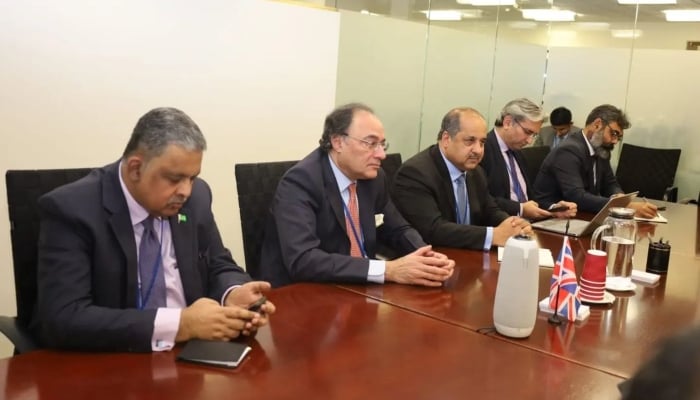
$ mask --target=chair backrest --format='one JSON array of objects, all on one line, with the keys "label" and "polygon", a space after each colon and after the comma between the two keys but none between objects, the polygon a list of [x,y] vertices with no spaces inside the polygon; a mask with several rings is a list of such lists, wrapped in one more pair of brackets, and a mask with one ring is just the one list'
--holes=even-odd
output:
[{"label": "chair backrest", "polygon": [[525,159],[527,169],[527,173],[530,185],[534,185],[535,181],[541,165],[544,160],[550,151],[550,146],[533,146],[521,149],[523,155]]},{"label": "chair backrest", "polygon": [[390,153],[392,154],[387,154],[385,159],[381,161],[381,166],[384,170],[387,178],[387,187],[391,187],[392,183],[397,171],[402,163],[402,157],[400,153]]},{"label": "chair backrest", "polygon": [[673,186],[681,152],[681,149],[660,149],[650,148],[623,143],[616,173],[617,179],[622,189],[626,192],[639,191],[638,197],[642,197],[663,200],[667,189]]},{"label": "chair backrest", "polygon": [[278,184],[284,173],[298,161],[281,161],[279,162],[247,163],[235,165],[235,172],[239,204],[246,270],[254,279],[260,279],[260,254],[264,237],[264,231],[271,204]]},{"label": "chair backrest", "polygon": [[27,170],[8,170],[5,175],[7,192],[15,286],[17,309],[17,319],[20,324],[27,326],[31,319],[37,296],[37,257],[39,229],[39,217],[36,200],[44,194],[58,187],[82,178],[90,172],[91,168],[73,169]]}]

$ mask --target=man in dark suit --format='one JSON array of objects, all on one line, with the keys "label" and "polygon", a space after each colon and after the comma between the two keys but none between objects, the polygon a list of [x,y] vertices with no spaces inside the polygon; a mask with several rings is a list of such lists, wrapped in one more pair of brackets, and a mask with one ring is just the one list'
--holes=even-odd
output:
[{"label": "man in dark suit", "polygon": [[[261,275],[275,286],[304,281],[331,282],[392,282],[432,286],[439,286],[452,275],[454,262],[425,244],[420,236],[400,215],[386,192],[385,175],[379,166],[387,148],[383,126],[370,108],[361,104],[349,104],[338,108],[326,117],[320,146],[289,170],[279,183],[268,220],[261,255]],[[402,254],[411,253],[392,261],[376,260],[377,239]]]},{"label": "man in dark suit", "polygon": [[184,112],[171,108],[158,108],[148,112],[138,121],[121,159],[117,162],[95,170],[82,179],[48,193],[39,200],[41,221],[38,261],[38,297],[33,328],[42,345],[57,348],[102,351],[158,351],[171,349],[175,343],[195,338],[225,340],[252,333],[267,322],[267,316],[275,311],[274,305],[267,301],[260,313],[248,311],[247,306],[256,301],[269,286],[267,282],[254,282],[233,260],[223,245],[211,211],[211,191],[206,183],[198,177],[206,142],[197,125]]},{"label": "man in dark suit", "polygon": [[438,137],[438,143],[427,148],[405,162],[397,172],[392,188],[392,197],[397,207],[405,217],[431,245],[489,250],[492,245],[502,246],[511,235],[532,232],[529,223],[518,217],[511,217],[498,206],[489,194],[483,169],[478,165],[483,156],[486,137],[486,122],[479,112],[471,108],[454,108],[444,116]]},{"label": "man in dark suit", "polygon": [[[538,203],[532,200],[531,183],[528,178],[525,159],[521,151],[522,147],[528,146],[540,130],[544,116],[544,112],[538,105],[525,98],[518,98],[507,103],[496,120],[494,129],[488,133],[485,146],[485,154],[480,164],[487,176],[489,192],[494,198],[499,207],[511,215],[516,215],[530,219],[540,219],[552,216],[550,212],[539,207]],[[555,206],[566,207],[566,211],[554,213],[555,217],[572,217],[576,215],[576,203],[559,201]]]},{"label": "man in dark suit", "polygon": [[[581,210],[596,213],[602,209],[611,197],[621,194],[622,190],[612,170],[610,163],[610,153],[618,141],[622,140],[623,130],[629,128],[630,124],[623,111],[611,105],[602,105],[593,109],[586,119],[586,125],[583,130],[574,134],[546,156],[538,174],[534,187],[535,199],[546,207],[562,198],[576,203]],[[628,207],[635,209],[637,215],[646,218],[653,218],[656,214],[656,206],[646,202],[632,202]]]},{"label": "man in dark suit", "polygon": [[550,126],[543,127],[535,139],[533,146],[547,146],[552,149],[556,147],[572,133],[577,132],[581,129],[573,124],[571,111],[564,107],[556,107],[550,114]]}]

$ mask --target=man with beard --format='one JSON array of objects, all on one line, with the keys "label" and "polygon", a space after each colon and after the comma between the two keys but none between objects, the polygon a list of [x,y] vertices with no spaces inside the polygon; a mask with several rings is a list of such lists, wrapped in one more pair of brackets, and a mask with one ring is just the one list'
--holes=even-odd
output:
[{"label": "man with beard", "polygon": [[[545,208],[561,199],[577,203],[579,210],[596,213],[605,206],[609,198],[623,193],[610,165],[610,154],[616,143],[623,139],[623,130],[629,128],[630,124],[622,110],[608,104],[595,107],[588,116],[583,130],[570,135],[568,139],[550,152],[543,162],[534,186],[535,199]],[[628,207],[635,209],[638,217],[651,218],[656,215],[656,206],[646,202],[631,202]]]},{"label": "man with beard", "polygon": [[528,233],[532,230],[525,219],[509,215],[499,207],[489,193],[485,174],[479,163],[484,155],[487,127],[483,117],[475,108],[453,108],[443,118],[441,127],[437,137],[437,143],[406,161],[397,172],[392,189],[392,198],[403,215],[421,234],[426,241],[436,246],[442,246],[483,250],[488,251],[492,245],[503,246],[508,238],[519,233]]}]

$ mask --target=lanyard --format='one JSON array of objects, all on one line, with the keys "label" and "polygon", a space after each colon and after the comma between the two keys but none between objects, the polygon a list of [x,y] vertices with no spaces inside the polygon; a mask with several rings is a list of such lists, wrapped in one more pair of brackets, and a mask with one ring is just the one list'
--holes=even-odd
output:
[{"label": "lanyard", "polygon": [[350,222],[351,229],[356,240],[359,245],[361,253],[363,258],[368,258],[367,255],[364,244],[363,236],[358,235],[358,232],[355,226],[351,215],[347,206],[343,200],[344,211],[346,216],[346,220]]},{"label": "lanyard", "polygon": [[[142,310],[147,303],[149,299],[162,262],[162,249],[163,227],[163,220],[161,217],[160,225],[161,223],[160,229],[159,252],[154,264],[152,276],[147,290],[145,298],[143,298],[142,289],[142,283],[140,279],[140,265],[137,264],[139,281],[138,284],[138,291],[137,306],[139,310]],[[143,237],[140,239],[143,240]]]}]

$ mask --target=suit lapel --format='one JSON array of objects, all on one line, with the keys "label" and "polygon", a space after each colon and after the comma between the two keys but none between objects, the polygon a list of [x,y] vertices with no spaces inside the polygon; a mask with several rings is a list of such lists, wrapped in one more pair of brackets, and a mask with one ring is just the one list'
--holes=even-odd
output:
[{"label": "suit lapel", "polygon": [[107,218],[109,224],[126,259],[126,307],[134,309],[137,305],[138,271],[135,238],[129,210],[119,180],[119,163],[117,162],[107,167],[104,181],[103,182],[103,205],[106,211],[111,215]]},{"label": "suit lapel", "polygon": [[199,296],[200,278],[197,272],[196,266],[198,261],[195,257],[197,254],[195,235],[196,221],[186,219],[182,221],[179,220],[179,215],[187,216],[191,214],[185,205],[177,215],[169,217],[169,221],[178,270],[182,283],[187,304],[192,304]]},{"label": "suit lapel", "polygon": [[[442,196],[448,201],[450,208],[450,213],[453,221],[457,221],[456,214],[456,202],[454,189],[450,175],[437,145],[433,145],[429,151],[431,157],[440,176],[438,184],[443,193]],[[469,195],[469,200],[471,203],[472,197],[471,199],[472,194],[470,190]],[[467,176],[467,180],[469,180],[469,176]]]},{"label": "suit lapel", "polygon": [[345,229],[345,221],[344,210],[341,196],[338,189],[338,185],[333,174],[330,164],[329,156],[325,153],[321,155],[321,163],[323,175],[324,188],[326,196],[330,204],[337,221],[344,231]]}]

